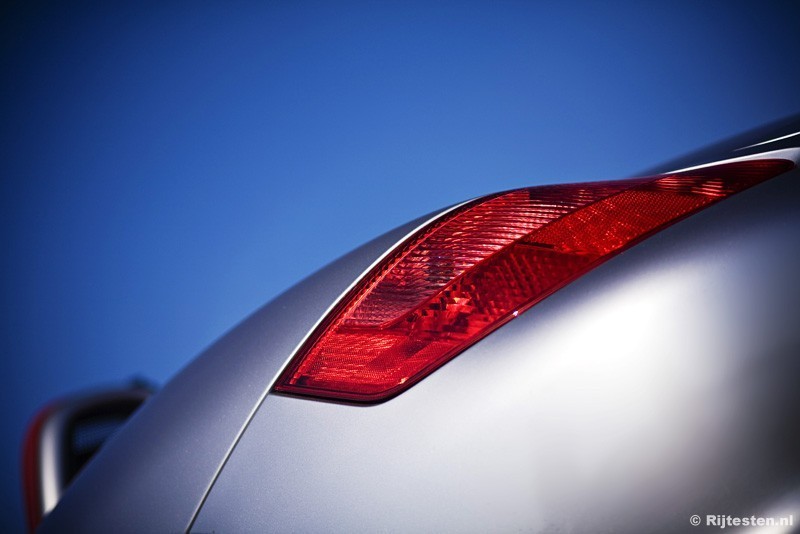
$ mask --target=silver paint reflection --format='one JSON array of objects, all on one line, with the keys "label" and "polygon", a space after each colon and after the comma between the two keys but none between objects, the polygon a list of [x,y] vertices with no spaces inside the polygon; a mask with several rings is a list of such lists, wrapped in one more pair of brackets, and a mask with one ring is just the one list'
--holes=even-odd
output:
[{"label": "silver paint reflection", "polygon": [[196,531],[257,531],[267,527],[301,531],[469,531],[670,532],[687,530],[691,514],[763,515],[800,488],[800,440],[797,417],[800,335],[796,327],[800,288],[795,279],[800,268],[797,170],[723,202],[659,234],[605,264],[526,312],[399,397],[374,407],[355,407],[269,395],[215,485],[195,524]]}]

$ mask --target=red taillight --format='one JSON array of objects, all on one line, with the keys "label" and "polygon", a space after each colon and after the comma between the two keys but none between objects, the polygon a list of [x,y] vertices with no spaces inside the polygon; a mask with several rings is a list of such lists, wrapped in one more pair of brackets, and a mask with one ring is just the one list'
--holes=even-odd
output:
[{"label": "red taillight", "polygon": [[621,181],[536,187],[492,195],[468,202],[416,232],[373,268],[342,300],[306,341],[275,384],[275,391],[323,398],[361,402],[380,402],[410,387],[474,343],[548,295],[619,252],[684,217],[726,197],[795,167],[791,161],[775,159],[737,162],[667,175]]}]

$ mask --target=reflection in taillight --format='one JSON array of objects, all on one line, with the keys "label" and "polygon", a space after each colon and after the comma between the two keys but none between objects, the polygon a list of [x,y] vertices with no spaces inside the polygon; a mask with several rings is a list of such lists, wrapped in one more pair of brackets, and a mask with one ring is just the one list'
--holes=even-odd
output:
[{"label": "reflection in taillight", "polygon": [[400,393],[482,338],[561,287],[625,249],[669,225],[716,202],[795,167],[791,161],[776,159],[736,162],[677,173],[623,181],[533,187],[487,196],[465,204],[417,231],[365,275],[308,338],[274,386],[275,391],[320,398],[360,402],[378,402]]}]

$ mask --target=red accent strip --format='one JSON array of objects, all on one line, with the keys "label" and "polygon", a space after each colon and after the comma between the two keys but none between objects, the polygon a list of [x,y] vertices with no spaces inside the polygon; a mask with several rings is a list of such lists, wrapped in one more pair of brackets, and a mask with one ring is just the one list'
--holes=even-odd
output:
[{"label": "red accent strip", "polygon": [[23,443],[22,458],[22,475],[23,495],[25,503],[28,530],[31,534],[36,530],[43,516],[43,505],[41,497],[41,477],[39,461],[40,457],[40,439],[42,428],[54,410],[55,406],[50,404],[42,408],[36,415],[27,428]]}]

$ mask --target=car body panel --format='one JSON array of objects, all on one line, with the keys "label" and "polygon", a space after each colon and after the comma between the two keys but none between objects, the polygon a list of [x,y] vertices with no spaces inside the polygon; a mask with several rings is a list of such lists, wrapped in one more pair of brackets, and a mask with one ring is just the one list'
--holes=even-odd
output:
[{"label": "car body panel", "polygon": [[691,514],[730,510],[764,515],[800,489],[800,436],[798,425],[800,358],[800,331],[796,327],[800,288],[795,279],[800,269],[800,211],[800,171],[795,170],[713,207],[662,232],[595,269],[503,327],[503,335],[489,335],[404,394],[378,406],[358,407],[270,395],[257,413],[215,485],[194,526],[197,532],[255,532],[266,528],[306,532],[333,531],[498,532],[529,531],[609,532],[676,531],[687,527]]},{"label": "car body panel", "polygon": [[[647,474],[669,480],[653,490],[664,506],[655,514],[680,516],[695,493],[678,491],[704,473],[714,475],[736,458],[755,455],[750,491],[736,483],[748,474],[737,470],[713,483],[725,491],[705,491],[695,504],[723,502],[761,509],[797,488],[796,436],[773,428],[764,412],[797,422],[794,398],[784,399],[786,380],[797,378],[796,359],[785,356],[798,348],[794,326],[799,295],[792,278],[800,266],[798,247],[798,171],[793,171],[717,204],[636,245],[551,296],[477,344],[403,394],[383,404],[367,407],[268,395],[273,382],[301,342],[341,296],[372,264],[433,214],[388,233],[329,265],[270,302],[208,349],[147,402],[86,467],[42,525],[41,532],[162,531],[321,530],[477,530],[513,528],[598,531],[583,520],[596,512],[613,523],[616,499],[638,496],[632,489]],[[651,170],[657,172],[798,145],[792,138],[743,150],[737,149],[800,129],[800,118]],[[644,522],[653,516],[645,505],[633,514]],[[699,367],[698,375],[684,383],[678,377]],[[614,482],[616,464],[629,476]],[[604,497],[586,505],[595,489]],[[779,464],[786,474],[768,478]],[[704,438],[695,450],[691,436]],[[753,384],[745,379],[762,372]]]},{"label": "car body panel", "polygon": [[[282,368],[289,354],[325,312],[328,307],[353,281],[391,246],[429,218],[431,214],[377,238],[331,264],[270,302],[210,347],[152,397],[117,436],[113,437],[77,478],[54,511],[45,520],[40,531],[46,532],[54,525],[54,531],[103,531],[115,524],[114,530],[154,531],[187,529],[205,495],[245,425]],[[136,515],[135,528],[129,515]]]}]

